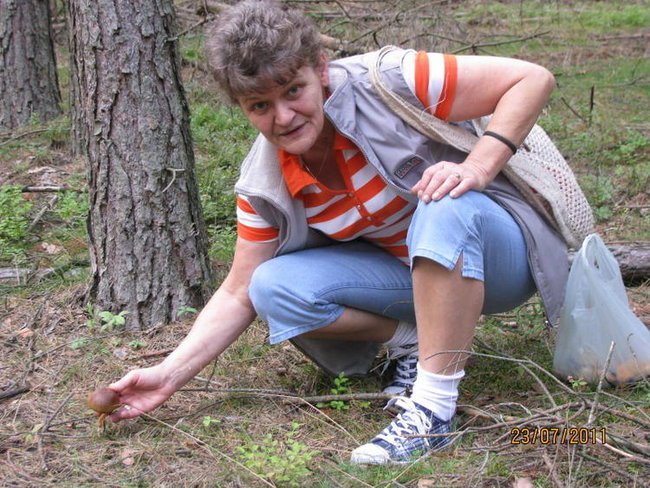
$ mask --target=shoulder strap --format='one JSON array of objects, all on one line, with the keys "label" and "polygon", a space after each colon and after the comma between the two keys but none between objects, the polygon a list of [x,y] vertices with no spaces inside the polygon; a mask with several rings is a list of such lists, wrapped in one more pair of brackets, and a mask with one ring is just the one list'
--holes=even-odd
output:
[{"label": "shoulder strap", "polygon": [[[384,102],[390,108],[412,127],[436,141],[453,146],[465,152],[470,152],[477,140],[477,136],[459,127],[447,123],[432,115],[425,110],[418,109],[390,89],[383,80],[379,72],[382,58],[389,52],[396,48],[393,46],[386,46],[380,50],[376,59],[369,67],[371,80],[373,85]],[[483,130],[478,133],[482,134]]]},{"label": "shoulder strap", "polygon": [[[577,249],[586,235],[593,231],[593,215],[591,209],[570,168],[548,136],[541,127],[535,125],[526,139],[526,150],[518,151],[508,162],[501,171],[523,195],[527,201],[541,213],[560,232],[567,243]],[[489,116],[471,120],[475,133],[453,124],[448,123],[421,109],[415,107],[390,89],[382,79],[380,72],[382,57],[396,48],[392,46],[386,46],[380,50],[375,60],[369,67],[370,77],[374,87],[386,105],[416,130],[435,141],[452,146],[468,154],[488,126]]]}]

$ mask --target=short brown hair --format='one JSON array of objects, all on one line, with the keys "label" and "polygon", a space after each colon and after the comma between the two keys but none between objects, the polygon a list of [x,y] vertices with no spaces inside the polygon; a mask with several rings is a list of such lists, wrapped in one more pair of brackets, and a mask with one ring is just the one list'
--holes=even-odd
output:
[{"label": "short brown hair", "polygon": [[289,82],[303,66],[316,66],[320,63],[322,50],[320,35],[313,21],[298,10],[288,8],[273,0],[245,0],[225,10],[207,30],[206,48],[211,71],[220,87],[232,102],[236,103],[239,96],[267,90],[274,85],[283,85]]}]

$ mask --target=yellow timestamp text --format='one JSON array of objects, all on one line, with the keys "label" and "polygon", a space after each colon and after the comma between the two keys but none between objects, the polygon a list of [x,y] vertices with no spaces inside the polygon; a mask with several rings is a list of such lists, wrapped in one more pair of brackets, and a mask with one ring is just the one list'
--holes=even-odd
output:
[{"label": "yellow timestamp text", "polygon": [[569,445],[583,445],[600,443],[607,444],[606,427],[516,427],[511,429],[510,434],[510,444],[529,445],[535,444],[548,445],[562,444]]}]

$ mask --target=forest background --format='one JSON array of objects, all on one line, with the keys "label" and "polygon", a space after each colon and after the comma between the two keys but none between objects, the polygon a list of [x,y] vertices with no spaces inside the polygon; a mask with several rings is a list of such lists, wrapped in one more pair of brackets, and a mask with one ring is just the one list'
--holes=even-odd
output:
[{"label": "forest background", "polygon": [[[256,321],[235,345],[153,415],[100,430],[85,403],[87,393],[118,378],[130,368],[156,363],[184,337],[198,308],[189,304],[178,308],[172,322],[139,331],[128,330],[130,315],[124,310],[99,308],[84,299],[91,273],[85,220],[89,209],[86,161],[71,151],[70,60],[63,3],[53,2],[52,22],[63,114],[44,123],[35,115],[25,125],[0,134],[0,486],[423,486],[646,486],[650,481],[650,383],[645,381],[630,387],[601,390],[578,377],[561,382],[550,375],[555,331],[547,329],[537,298],[509,314],[485,317],[480,325],[466,379],[461,386],[460,428],[467,432],[452,450],[407,467],[360,468],[346,463],[351,450],[387,424],[379,378],[328,378],[290,346],[269,347],[264,324]],[[649,45],[650,7],[646,1],[343,1],[287,1],[313,16],[329,39],[331,57],[367,51],[386,44],[456,53],[512,56],[540,63],[553,71],[559,85],[538,123],[548,131],[573,168],[595,212],[598,233],[612,246],[648,246],[650,242]],[[256,135],[238,111],[220,100],[205,65],[202,28],[225,5],[203,0],[175,2],[183,85],[188,99],[199,192],[216,284],[223,278],[232,257],[235,229],[233,186],[241,160]],[[595,437],[575,446],[551,440],[513,443],[513,428],[588,427],[584,432],[608,434],[605,445]],[[647,326],[650,321],[649,282],[636,280],[627,289],[631,307]]]}]

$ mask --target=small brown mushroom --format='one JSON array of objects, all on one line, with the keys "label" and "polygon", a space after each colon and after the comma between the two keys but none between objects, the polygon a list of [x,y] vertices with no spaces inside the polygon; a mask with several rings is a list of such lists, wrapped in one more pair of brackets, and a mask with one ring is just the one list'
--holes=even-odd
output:
[{"label": "small brown mushroom", "polygon": [[89,394],[87,400],[87,404],[91,409],[95,411],[98,418],[98,425],[103,428],[105,424],[105,420],[106,416],[116,410],[120,406],[119,395],[112,389],[104,387],[96,390]]}]

